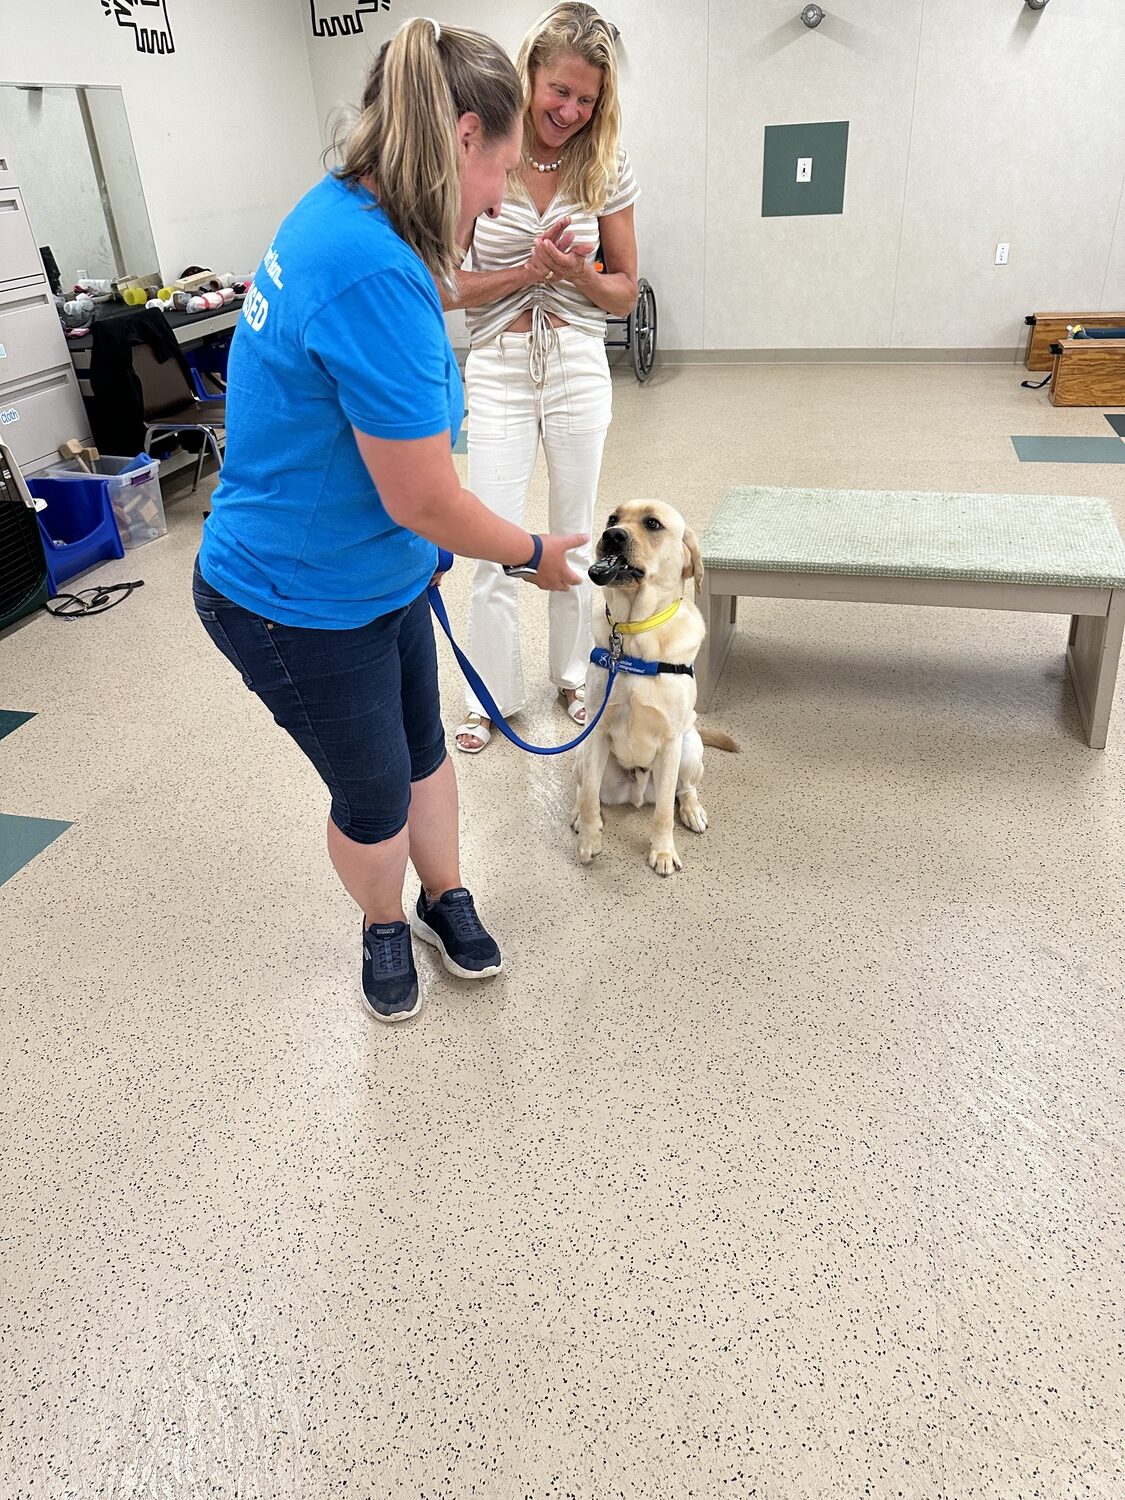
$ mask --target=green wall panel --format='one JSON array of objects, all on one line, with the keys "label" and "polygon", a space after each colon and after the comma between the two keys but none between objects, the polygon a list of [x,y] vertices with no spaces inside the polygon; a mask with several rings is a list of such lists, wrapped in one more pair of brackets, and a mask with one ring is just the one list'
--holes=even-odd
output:
[{"label": "green wall panel", "polygon": [[[843,212],[849,121],[765,126],[762,213],[763,217],[839,214]],[[809,182],[796,182],[797,158],[812,157],[812,176]]]}]

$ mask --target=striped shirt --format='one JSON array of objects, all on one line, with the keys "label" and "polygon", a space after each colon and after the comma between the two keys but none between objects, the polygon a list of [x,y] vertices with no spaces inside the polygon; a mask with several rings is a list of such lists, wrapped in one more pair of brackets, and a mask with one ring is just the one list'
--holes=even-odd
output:
[{"label": "striped shirt", "polygon": [[[506,197],[498,218],[480,217],[475,226],[471,263],[474,271],[495,271],[524,265],[531,255],[534,240],[564,216],[569,216],[576,242],[597,246],[600,239],[599,219],[625,209],[637,200],[639,193],[627,154],[619,149],[617,182],[600,214],[556,194],[541,216],[530,199]],[[481,347],[501,334],[524,312],[541,308],[583,333],[603,337],[607,314],[569,283],[551,283],[522,288],[486,306],[465,310],[471,348]],[[594,249],[587,259],[594,260]]]}]

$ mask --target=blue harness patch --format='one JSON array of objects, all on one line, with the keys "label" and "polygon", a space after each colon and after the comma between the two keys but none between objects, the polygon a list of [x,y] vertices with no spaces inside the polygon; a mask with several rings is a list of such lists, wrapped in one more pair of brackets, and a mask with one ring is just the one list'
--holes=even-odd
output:
[{"label": "blue harness patch", "polygon": [[694,667],[690,664],[676,664],[658,661],[650,661],[624,655],[615,656],[611,648],[595,647],[591,652],[590,660],[593,665],[608,671],[614,670],[635,675],[654,676],[661,674],[670,674],[694,676]]}]

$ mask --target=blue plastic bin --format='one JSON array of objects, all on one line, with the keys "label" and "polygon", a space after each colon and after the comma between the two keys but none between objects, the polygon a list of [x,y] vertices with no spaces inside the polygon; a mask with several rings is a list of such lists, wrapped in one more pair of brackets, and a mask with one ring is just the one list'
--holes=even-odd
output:
[{"label": "blue plastic bin", "polygon": [[46,561],[49,594],[58,595],[60,585],[101,560],[124,557],[124,549],[110,501],[108,481],[94,477],[87,480],[39,478],[32,477],[25,481],[32,497],[46,501],[46,508],[36,512]]}]

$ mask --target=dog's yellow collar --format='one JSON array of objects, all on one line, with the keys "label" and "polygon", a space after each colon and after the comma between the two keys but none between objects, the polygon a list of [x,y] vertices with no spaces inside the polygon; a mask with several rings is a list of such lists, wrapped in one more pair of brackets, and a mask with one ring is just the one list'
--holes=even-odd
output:
[{"label": "dog's yellow collar", "polygon": [[613,633],[621,635],[632,635],[656,628],[670,620],[679,610],[682,600],[678,598],[664,610],[643,620],[634,622],[616,622],[609,614],[608,607],[606,613]]}]

